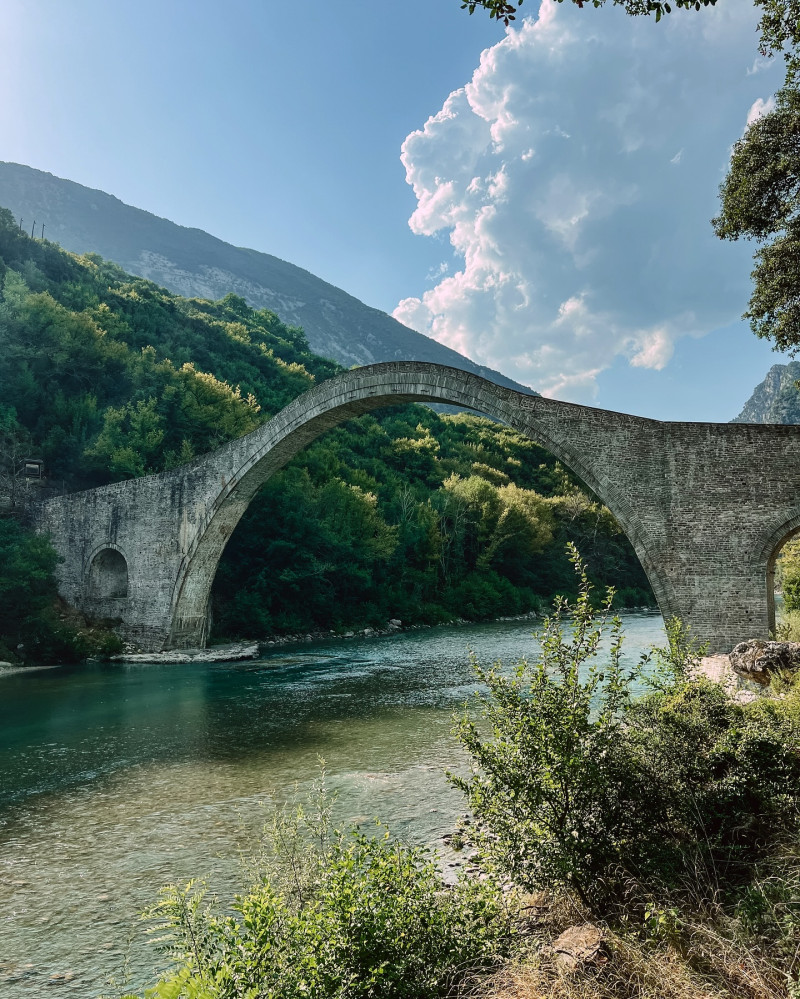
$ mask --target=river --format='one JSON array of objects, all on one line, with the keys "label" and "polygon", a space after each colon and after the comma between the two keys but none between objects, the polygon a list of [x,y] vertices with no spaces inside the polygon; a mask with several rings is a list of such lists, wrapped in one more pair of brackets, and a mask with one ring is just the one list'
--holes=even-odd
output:
[{"label": "river", "polygon": [[[464,763],[451,731],[452,714],[477,687],[469,667],[470,649],[485,663],[498,659],[508,664],[535,652],[531,621],[409,631],[386,637],[285,646],[246,663],[173,665],[92,664],[0,674],[0,994],[6,999],[27,999],[44,994],[83,998],[119,994],[108,982],[130,976],[130,988],[141,988],[159,960],[136,915],[156,898],[159,885],[201,876],[226,900],[239,886],[238,844],[250,843],[265,819],[265,800],[290,796],[296,781],[302,791],[315,778],[318,755],[326,758],[331,784],[339,791],[339,821],[368,823],[377,815],[398,835],[435,845],[452,826],[463,804],[442,773]],[[642,651],[664,640],[661,618],[651,614],[625,614],[626,656],[636,660]]]}]

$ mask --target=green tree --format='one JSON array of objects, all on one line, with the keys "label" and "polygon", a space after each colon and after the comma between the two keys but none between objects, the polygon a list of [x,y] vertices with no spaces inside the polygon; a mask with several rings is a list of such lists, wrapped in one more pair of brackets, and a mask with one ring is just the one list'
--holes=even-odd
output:
[{"label": "green tree", "polygon": [[753,272],[754,289],[746,315],[756,336],[773,340],[777,349],[795,351],[800,347],[800,86],[789,81],[776,95],[775,108],[752,123],[734,147],[728,173],[720,189],[721,212],[712,222],[719,238],[734,240],[744,237],[757,240],[762,246],[755,255],[756,266]]},{"label": "green tree", "polygon": [[800,611],[800,538],[795,538],[786,543],[781,551],[776,563],[775,584],[783,593],[785,610],[790,611]]},{"label": "green tree", "polygon": [[59,560],[55,551],[46,539],[25,531],[14,519],[0,519],[0,619],[0,633],[7,644],[16,646],[17,642],[24,642],[33,632],[36,619],[49,608],[56,594],[53,572]]},{"label": "green tree", "polygon": [[71,636],[58,620],[55,611],[57,589],[54,574],[59,558],[47,539],[27,531],[13,518],[0,518],[0,658],[40,663],[62,658],[74,658],[74,650],[70,641]]},{"label": "green tree", "polygon": [[443,483],[444,494],[452,497],[454,506],[465,512],[460,525],[462,536],[458,540],[468,565],[481,569],[496,568],[513,577],[531,558],[542,550],[552,537],[552,514],[545,500],[533,491],[522,489],[513,483],[498,486],[477,474],[464,478],[454,474]]},{"label": "green tree", "polygon": [[30,435],[19,423],[14,409],[0,404],[0,495],[4,495],[7,499],[9,507],[13,508],[17,506],[25,492],[26,481],[20,477],[20,468],[25,458],[30,456]]}]

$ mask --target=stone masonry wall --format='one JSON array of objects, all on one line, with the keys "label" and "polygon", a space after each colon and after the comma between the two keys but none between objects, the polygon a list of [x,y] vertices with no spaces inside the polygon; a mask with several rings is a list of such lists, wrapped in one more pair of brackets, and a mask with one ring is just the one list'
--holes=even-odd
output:
[{"label": "stone masonry wall", "polygon": [[[747,637],[765,637],[769,628],[766,576],[774,549],[800,524],[800,427],[730,424],[666,423],[517,393],[461,370],[417,362],[391,362],[348,371],[308,391],[256,431],[188,465],[169,472],[52,499],[36,506],[33,515],[37,529],[50,534],[64,561],[59,574],[64,599],[92,616],[119,619],[121,633],[146,649],[203,644],[207,636],[207,604],[216,567],[224,546],[258,487],[312,439],[346,419],[393,402],[428,401],[452,403],[494,416],[536,440],[576,473],[612,510],[637,551],[665,616],[678,615],[715,651],[726,650]],[[88,589],[89,569],[98,552],[110,546],[121,552],[128,564],[128,596],[99,599]]]}]

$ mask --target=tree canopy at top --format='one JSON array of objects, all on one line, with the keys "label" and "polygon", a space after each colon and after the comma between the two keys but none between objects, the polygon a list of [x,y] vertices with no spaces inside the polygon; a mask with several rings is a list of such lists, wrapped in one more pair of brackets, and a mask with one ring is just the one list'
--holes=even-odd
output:
[{"label": "tree canopy at top", "polygon": [[[800,0],[754,0],[754,4],[762,12],[759,24],[759,50],[763,56],[771,56],[783,52],[788,63],[796,69],[800,47]],[[622,6],[626,13],[633,16],[654,15],[657,22],[674,9],[699,10],[703,7],[715,6],[718,0],[627,0],[611,0],[612,6]],[[516,6],[501,0],[463,0],[461,7],[472,14],[478,9],[486,10],[490,17],[502,22],[507,26],[513,21],[524,0],[516,0]],[[580,8],[590,5],[596,8],[604,5],[607,0],[570,0]]]},{"label": "tree canopy at top", "polygon": [[726,239],[753,238],[763,244],[755,256],[756,266],[752,273],[754,288],[746,316],[757,336],[773,340],[777,349],[795,352],[800,348],[800,88],[797,83],[788,82],[775,96],[775,108],[750,124],[742,139],[734,145],[729,171],[720,189],[721,211],[713,223],[717,235]]}]

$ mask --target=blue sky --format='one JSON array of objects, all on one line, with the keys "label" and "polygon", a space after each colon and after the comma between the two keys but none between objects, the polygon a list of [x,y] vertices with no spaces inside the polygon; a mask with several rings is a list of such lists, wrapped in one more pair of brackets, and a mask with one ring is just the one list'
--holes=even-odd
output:
[{"label": "blue sky", "polygon": [[783,360],[738,320],[749,298],[752,246],[718,242],[709,226],[731,145],[781,82],[781,66],[758,60],[754,10],[746,0],[720,0],[716,9],[677,13],[661,22],[627,18],[618,11],[526,0],[528,19],[509,32],[479,14],[469,18],[456,0],[345,0],[287,5],[268,0],[226,2],[6,0],[2,13],[4,58],[0,64],[0,159],[24,163],[114,194],[130,204],[298,264],[479,361],[557,397],[660,418],[729,420],[771,364]]}]

